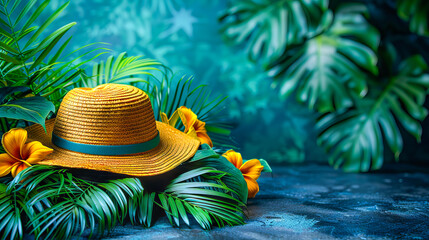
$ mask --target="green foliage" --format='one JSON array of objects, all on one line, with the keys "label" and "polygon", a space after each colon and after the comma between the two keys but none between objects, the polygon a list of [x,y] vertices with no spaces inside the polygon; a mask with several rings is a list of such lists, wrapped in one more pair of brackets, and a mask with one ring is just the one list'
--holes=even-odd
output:
[{"label": "green foliage", "polygon": [[222,181],[224,183],[230,188],[231,188],[241,202],[246,203],[247,201],[248,193],[247,184],[242,176],[241,171],[237,168],[225,158],[217,154],[213,151],[209,149],[211,148],[206,144],[202,144],[201,148],[207,151],[198,151],[194,156],[189,162],[193,168],[207,166],[211,166],[216,169],[225,172],[229,174],[223,176]]},{"label": "green foliage", "polygon": [[355,108],[339,113],[329,113],[321,117],[318,122],[318,127],[321,131],[318,141],[330,152],[330,163],[337,167],[341,166],[347,171],[364,171],[379,169],[383,164],[384,144],[388,145],[397,159],[402,149],[403,143],[401,134],[398,127],[397,121],[410,133],[419,140],[422,132],[421,122],[427,115],[427,110],[423,106],[429,84],[429,74],[425,73],[427,66],[423,59],[419,56],[414,56],[407,59],[399,66],[398,73],[389,78],[381,93],[373,94],[362,100]]},{"label": "green foliage", "polygon": [[[180,217],[186,225],[190,225],[190,217],[194,218],[203,229],[209,229],[213,226],[235,225],[244,223],[244,214],[242,209],[245,205],[238,197],[236,190],[240,192],[245,188],[247,193],[247,186],[242,175],[234,175],[217,169],[221,164],[215,166],[209,165],[219,156],[206,145],[201,149],[191,161],[185,163],[184,170],[173,179],[164,190],[157,192],[151,192],[143,188],[141,181],[137,178],[118,179],[100,183],[81,179],[75,176],[67,170],[41,165],[35,165],[21,172],[15,178],[5,177],[0,179],[0,232],[9,232],[2,238],[22,239],[25,233],[35,234],[36,239],[69,239],[74,236],[99,237],[103,236],[114,228],[118,223],[122,224],[129,221],[132,225],[152,226],[156,212],[165,212],[172,225],[180,226]],[[236,189],[239,185],[242,189]]]},{"label": "green foliage", "polygon": [[290,48],[286,54],[268,66],[268,74],[277,79],[281,95],[287,96],[294,92],[299,102],[306,102],[311,109],[315,108],[318,112],[328,112],[351,106],[353,95],[365,96],[367,89],[364,70],[377,74],[377,57],[374,52],[377,48],[379,39],[377,30],[369,24],[364,17],[366,10],[362,5],[349,5],[336,10],[333,19],[329,23],[324,33],[308,40],[299,45]]},{"label": "green foliage", "polygon": [[0,183],[0,211],[1,209],[0,218],[2,220],[0,224],[0,229],[4,231],[2,231],[3,235],[1,239],[5,239],[10,238],[8,239],[22,238],[24,233],[23,231],[24,227],[21,220],[22,208],[21,206],[25,206],[25,203],[23,201],[23,197],[24,197],[22,192],[14,192],[10,194],[6,192],[6,185]]},{"label": "green foliage", "polygon": [[[53,31],[49,34],[45,34],[46,30],[68,5],[68,2],[61,6],[49,16],[42,16],[50,1],[46,0],[38,5],[36,0],[26,1],[12,1],[0,0],[0,76],[0,85],[3,94],[7,94],[5,87],[30,87],[26,93],[32,97],[22,99],[26,94],[15,95],[13,100],[3,104],[1,117],[29,121],[44,125],[44,121],[50,111],[54,111],[52,103],[46,100],[55,100],[55,106],[59,106],[59,100],[66,92],[66,88],[72,84],[83,71],[79,68],[91,59],[74,63],[79,59],[89,54],[91,51],[69,60],[71,53],[63,58],[61,56],[71,38],[64,40],[65,36],[75,23],[69,23]],[[4,132],[17,125],[18,121],[2,119],[2,131]],[[35,25],[36,20],[45,17],[44,23],[40,26]]]},{"label": "green foliage", "polygon": [[[227,193],[233,190],[222,184],[221,179],[226,172],[217,171],[207,167],[203,167],[194,169],[180,175],[167,186],[164,192],[158,194],[162,207],[172,225],[180,226],[180,217],[186,225],[190,225],[187,213],[190,213],[203,229],[209,229],[214,225],[221,227],[228,225],[230,226],[244,224],[242,213],[242,208],[244,204],[229,194]],[[211,174],[210,179],[216,182],[201,182],[193,180],[197,177],[207,174]],[[217,173],[219,175],[213,175]]]},{"label": "green foliage", "polygon": [[126,52],[122,52],[115,60],[114,56],[109,56],[105,62],[101,61],[93,66],[92,76],[88,77],[85,77],[82,82],[78,82],[78,86],[90,87],[92,88],[102,84],[108,83],[129,84],[133,84],[139,82],[143,82],[148,83],[147,80],[141,77],[135,77],[141,75],[147,75],[152,76],[151,71],[156,70],[160,70],[156,66],[162,65],[158,62],[150,59],[142,59],[139,57],[133,57],[135,56],[127,57]]},{"label": "green foliage", "polygon": [[411,31],[416,33],[420,35],[429,36],[429,28],[428,24],[429,20],[428,14],[429,10],[429,2],[424,0],[397,0],[397,7],[398,15],[403,19],[409,22],[409,26]]},{"label": "green foliage", "polygon": [[[206,84],[194,84],[194,78],[182,76],[180,79],[174,75],[171,76],[170,72],[167,70],[161,79],[157,78],[151,78],[148,84],[143,89],[150,97],[156,119],[160,121],[160,113],[164,111],[169,119],[174,111],[180,107],[185,106],[189,108],[197,115],[199,120],[206,122],[206,129],[214,145],[228,147],[230,147],[234,145],[230,137],[232,126],[224,119],[220,113],[222,104],[226,98],[219,95],[215,98],[211,98],[211,92]],[[177,127],[180,129],[183,125]]]},{"label": "green foliage", "polygon": [[[14,100],[12,94],[16,92],[27,92],[30,88],[22,87],[4,87],[0,89],[0,118],[23,120],[31,122],[38,123],[45,127],[45,120],[49,113],[55,111],[54,105],[43,97],[37,96],[23,98]],[[7,132],[10,127],[4,119],[3,119],[0,131]],[[6,99],[6,102],[2,102]]]},{"label": "green foliage", "polygon": [[319,29],[319,21],[327,16],[323,13],[327,6],[327,1],[321,0],[312,0],[308,1],[300,0],[278,0],[274,1],[268,0],[257,1],[251,0],[238,1],[231,7],[224,12],[220,19],[225,23],[221,30],[225,38],[235,44],[239,44],[247,42],[247,51],[250,59],[255,60],[262,58],[270,60],[280,57],[284,52],[288,46],[301,42],[305,38],[316,34]]},{"label": "green foliage", "polygon": [[[168,68],[156,61],[149,59],[142,59],[138,56],[127,57],[125,52],[116,57],[110,56],[105,62],[101,61],[93,66],[92,76],[83,77],[83,81],[78,82],[75,86],[84,87],[94,87],[101,84],[110,83],[115,83],[136,85],[144,90],[150,97],[156,119],[160,121],[160,113],[165,112],[169,118],[175,110],[181,106],[186,106],[192,109],[198,115],[199,119],[207,123],[206,128],[214,143],[221,146],[229,146],[233,144],[230,138],[231,127],[224,119],[220,118],[218,114],[220,105],[226,98],[221,96],[211,99],[210,92],[207,85],[200,84],[196,86],[192,77],[186,78],[183,76],[180,78],[175,77]],[[161,78],[157,77],[161,74]]]},{"label": "green foliage", "polygon": [[[223,35],[238,44],[245,42],[257,53],[265,53],[257,55],[251,53],[249,58],[261,63],[278,88],[281,96],[286,97],[294,94],[298,101],[306,104],[320,115],[316,126],[319,132],[318,144],[324,147],[329,155],[329,162],[336,167],[342,167],[347,171],[366,171],[379,169],[382,165],[385,154],[384,145],[389,146],[397,160],[402,150],[403,142],[399,124],[408,132],[419,140],[421,136],[421,123],[428,112],[423,105],[427,94],[428,85],[427,68],[421,56],[415,56],[405,59],[395,59],[392,54],[384,58],[383,48],[379,49],[379,45],[384,47],[392,46],[388,37],[381,38],[384,42],[380,43],[380,33],[368,22],[369,14],[365,4],[346,1],[325,1],[319,6],[320,12],[313,10],[315,18],[304,15],[291,13],[287,21],[282,22],[294,26],[280,27],[277,13],[290,12],[290,7],[281,0],[270,2],[276,7],[266,11],[259,0],[238,0],[230,7],[226,14],[231,13],[228,22],[224,20]],[[427,12],[429,5],[423,1],[406,1],[398,0],[398,13],[403,19],[410,20],[410,29],[418,34],[427,35]],[[296,5],[300,12],[314,1],[287,1],[287,3],[301,3]],[[297,34],[296,28],[308,25],[312,26],[308,34]],[[292,41],[284,41],[295,33],[297,37]],[[278,35],[269,34],[277,29]],[[244,35],[240,35],[237,29],[241,29]],[[395,63],[403,61],[399,68]]]}]

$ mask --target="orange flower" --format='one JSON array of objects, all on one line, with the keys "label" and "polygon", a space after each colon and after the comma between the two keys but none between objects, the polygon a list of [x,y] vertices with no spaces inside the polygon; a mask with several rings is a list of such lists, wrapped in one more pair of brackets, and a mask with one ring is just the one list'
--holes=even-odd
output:
[{"label": "orange flower", "polygon": [[207,133],[207,131],[205,128],[205,122],[198,120],[197,115],[190,109],[182,106],[173,113],[170,119],[168,119],[165,113],[161,113],[161,121],[171,126],[176,127],[175,126],[179,116],[185,128],[184,132],[187,134],[200,141],[201,145],[205,143],[213,147],[213,143]]},{"label": "orange flower", "polygon": [[0,177],[3,177],[11,172],[12,176],[14,177],[20,172],[30,166],[42,160],[49,154],[54,150],[43,145],[37,141],[33,141],[26,144],[27,138],[27,130],[19,128],[14,128],[4,134],[2,138],[2,144],[6,152],[7,153],[0,154]]},{"label": "orange flower", "polygon": [[243,165],[243,160],[241,154],[236,152],[233,150],[229,150],[222,155],[237,168],[240,170],[247,184],[248,190],[248,198],[254,198],[259,191],[259,186],[256,181],[259,177],[264,167],[263,167],[258,159],[253,159],[246,161]]}]

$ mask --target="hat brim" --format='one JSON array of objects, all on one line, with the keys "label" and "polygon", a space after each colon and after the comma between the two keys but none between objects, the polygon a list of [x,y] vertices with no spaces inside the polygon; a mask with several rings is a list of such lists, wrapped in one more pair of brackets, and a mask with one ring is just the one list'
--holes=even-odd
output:
[{"label": "hat brim", "polygon": [[110,156],[104,156],[81,153],[68,150],[55,146],[51,140],[55,119],[46,120],[46,134],[41,125],[36,124],[26,128],[29,141],[39,141],[44,145],[55,150],[42,161],[37,164],[59,166],[69,168],[76,168],[110,172],[140,177],[147,176],[152,176],[168,172],[192,157],[196,152],[200,144],[199,141],[172,127],[161,122],[156,122],[160,138],[160,143],[156,148],[142,153],[126,155]]}]

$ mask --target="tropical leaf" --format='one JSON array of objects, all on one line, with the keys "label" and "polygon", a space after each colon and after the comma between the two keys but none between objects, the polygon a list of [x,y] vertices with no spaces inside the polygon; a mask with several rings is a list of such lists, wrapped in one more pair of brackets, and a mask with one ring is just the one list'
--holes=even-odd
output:
[{"label": "tropical leaf", "polygon": [[287,96],[294,92],[299,102],[306,102],[311,109],[315,109],[320,112],[326,112],[351,106],[354,94],[363,98],[367,92],[366,75],[362,69],[377,75],[377,57],[374,52],[378,47],[379,35],[376,29],[367,22],[364,16],[366,9],[364,5],[354,4],[352,5],[342,5],[336,12],[331,24],[324,33],[306,41],[302,44],[293,47],[277,61],[268,66],[268,74],[276,78],[282,96]]},{"label": "tropical leaf", "polygon": [[[205,167],[194,169],[180,175],[167,186],[164,192],[158,194],[162,207],[165,211],[169,220],[172,225],[180,226],[180,218],[185,224],[189,225],[188,213],[193,216],[203,229],[210,229],[215,223],[220,227],[227,225],[231,225],[229,226],[244,224],[242,207],[245,205],[240,201],[227,193],[233,191],[225,185],[220,182],[222,176],[218,170]],[[193,181],[196,178],[207,174],[212,174],[209,179],[215,179],[212,177],[217,176],[217,182]]]},{"label": "tropical leaf", "polygon": [[30,122],[39,123],[45,128],[45,120],[50,112],[55,112],[55,106],[49,101],[44,98],[39,96],[34,96],[36,97],[31,97],[19,99],[5,103],[5,104],[0,105],[0,117],[12,119],[25,120]]},{"label": "tropical leaf", "polygon": [[429,25],[428,27],[429,19],[428,15],[429,11],[429,2],[424,0],[397,0],[397,7],[398,15],[403,19],[409,22],[409,26],[411,31],[420,35],[429,36]]},{"label": "tropical leaf", "polygon": [[[94,52],[98,52],[101,48],[91,50],[78,55],[77,52],[88,47],[89,45],[83,47],[65,56],[61,56],[72,38],[64,39],[70,30],[76,23],[72,22],[57,29],[48,34],[46,31],[60,14],[68,6],[68,2],[62,5],[51,14],[47,16],[43,14],[50,0],[43,1],[39,5],[36,0],[25,1],[17,0],[15,1],[0,1],[0,18],[1,22],[0,31],[0,69],[1,77],[0,86],[30,86],[33,95],[41,95],[50,99],[50,95],[54,93],[60,92],[64,95],[68,86],[82,74],[81,66],[102,54],[101,52],[88,59],[82,61],[81,58]],[[43,15],[43,23],[39,26],[34,24]]]},{"label": "tropical leaf", "polygon": [[407,58],[399,67],[397,74],[390,77],[387,84],[380,93],[375,91],[360,101],[355,108],[338,113],[327,113],[318,120],[317,126],[320,131],[318,142],[330,153],[329,160],[336,168],[343,167],[345,171],[362,172],[379,169],[382,165],[384,157],[384,142],[392,150],[397,160],[402,150],[403,144],[402,136],[398,126],[399,122],[404,129],[413,135],[419,142],[422,133],[421,122],[427,115],[427,109],[423,106],[426,96],[426,92],[429,86],[429,75],[425,72],[428,68],[420,55]]},{"label": "tropical leaf", "polygon": [[3,101],[7,96],[12,94],[16,92],[25,92],[29,90],[31,90],[27,87],[22,86],[20,87],[1,87],[0,90],[0,103],[4,102]]},{"label": "tropical leaf", "polygon": [[[127,216],[128,210],[129,207],[129,215],[132,223],[135,223],[135,217],[137,212],[139,212],[138,208],[144,207],[142,203],[138,201],[134,201],[142,194],[144,190],[141,185],[141,183],[138,179],[134,178],[129,178],[125,179],[119,179],[110,181],[106,183],[99,183],[98,186],[103,189],[105,189],[109,197],[112,199],[116,209],[118,209],[120,218],[118,220],[122,225]],[[143,222],[139,223],[143,225]]]},{"label": "tropical leaf", "polygon": [[[75,177],[70,173],[63,169],[59,169],[47,166],[35,165],[23,171],[8,184],[8,191],[24,191],[29,197],[23,206],[30,207],[36,206],[46,202],[50,203],[40,209],[38,213],[29,217],[27,226],[31,227],[29,233],[35,234],[36,238],[52,239],[69,239],[75,235],[82,235],[88,227],[90,238],[93,234],[101,236],[114,227],[121,214],[119,209],[115,207],[119,204],[114,202],[115,198],[109,198],[109,191],[105,191],[95,184]],[[115,194],[124,194],[120,190]]]},{"label": "tropical leaf", "polygon": [[133,195],[129,202],[129,216],[131,223],[135,225],[139,224],[145,227],[151,227],[152,224],[155,205],[155,192],[151,192],[147,191],[140,187],[142,189]]},{"label": "tropical leaf", "polygon": [[[168,71],[164,74],[162,79],[154,78],[142,89],[148,93],[154,110],[155,117],[159,122],[161,119],[161,112],[165,113],[169,119],[175,110],[182,106],[185,106],[189,108],[197,115],[199,120],[206,122],[206,129],[211,139],[215,145],[229,147],[233,147],[235,144],[230,137],[232,126],[227,119],[224,119],[220,113],[222,104],[226,98],[219,95],[215,98],[211,98],[211,92],[206,84],[194,85],[194,77],[187,77],[176,78],[174,75],[170,76]],[[179,129],[183,129],[183,125],[178,121],[179,125],[175,126]]]},{"label": "tropical leaf", "polygon": [[132,84],[140,82],[148,83],[147,78],[138,77],[142,75],[152,76],[151,71],[159,71],[160,63],[154,60],[150,59],[142,59],[138,56],[127,57],[126,52],[122,52],[115,60],[115,56],[109,56],[105,62],[101,61],[93,66],[93,70],[91,76],[85,78],[78,86],[90,87],[92,88],[102,84],[109,83]]},{"label": "tropical leaf", "polygon": [[327,9],[328,1],[318,0],[312,0],[308,1],[300,0],[240,0],[234,2],[232,6],[223,13],[220,19],[224,24],[221,31],[226,39],[236,44],[241,44],[247,41],[247,50],[250,59],[255,60],[262,58],[270,62],[280,57],[289,46],[301,42],[305,38],[315,35],[319,30],[320,22],[323,22],[325,17],[325,10]]},{"label": "tropical leaf", "polygon": [[[81,179],[75,176],[68,170],[50,166],[36,165],[30,167],[19,173],[15,178],[7,177],[1,178],[0,189],[0,231],[7,230],[10,234],[4,237],[21,238],[27,233],[33,234],[38,239],[69,239],[75,236],[94,237],[102,237],[119,223],[123,223],[128,219],[135,225],[152,226],[156,213],[165,212],[173,225],[179,226],[180,221],[190,224],[188,215],[193,217],[204,229],[208,229],[215,225],[219,226],[243,224],[244,218],[243,209],[244,203],[237,198],[238,193],[234,188],[230,188],[232,180],[223,182],[229,174],[218,170],[206,164],[197,167],[196,163],[202,163],[207,159],[217,156],[206,144],[202,150],[198,151],[193,160],[184,165],[177,177],[170,181],[167,187],[160,192],[151,192],[144,189],[139,179],[135,178],[116,179],[104,182],[94,182]],[[234,181],[244,180],[242,175],[238,175]],[[160,206],[165,211],[158,211]]]},{"label": "tropical leaf", "polygon": [[1,239],[21,239],[23,238],[25,226],[23,224],[21,220],[23,212],[23,207],[25,204],[23,192],[16,192],[10,193],[6,192],[6,187],[2,183],[0,186],[0,231],[2,235]]},{"label": "tropical leaf", "polygon": [[237,193],[237,197],[241,202],[245,203],[247,202],[248,192],[247,184],[244,179],[240,170],[238,169],[231,163],[225,158],[219,155],[212,150],[206,143],[201,146],[202,149],[195,154],[193,158],[189,160],[188,164],[191,164],[191,168],[195,168],[198,166],[211,166],[217,170],[229,173],[222,177],[222,182],[236,193]]}]

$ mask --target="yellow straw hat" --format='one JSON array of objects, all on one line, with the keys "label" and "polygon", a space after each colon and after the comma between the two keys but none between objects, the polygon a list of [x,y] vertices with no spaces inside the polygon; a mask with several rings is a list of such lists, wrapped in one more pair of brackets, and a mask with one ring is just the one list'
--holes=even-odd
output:
[{"label": "yellow straw hat", "polygon": [[53,148],[54,152],[48,155],[46,159],[39,164],[104,171],[135,176],[151,176],[161,174],[171,170],[192,157],[200,145],[199,141],[166,124],[155,121],[153,110],[148,95],[136,87],[118,84],[106,84],[93,88],[76,88],[67,93],[62,102],[56,118],[46,121],[47,134],[39,124],[33,125],[27,128],[29,140],[40,141],[43,145]]}]

